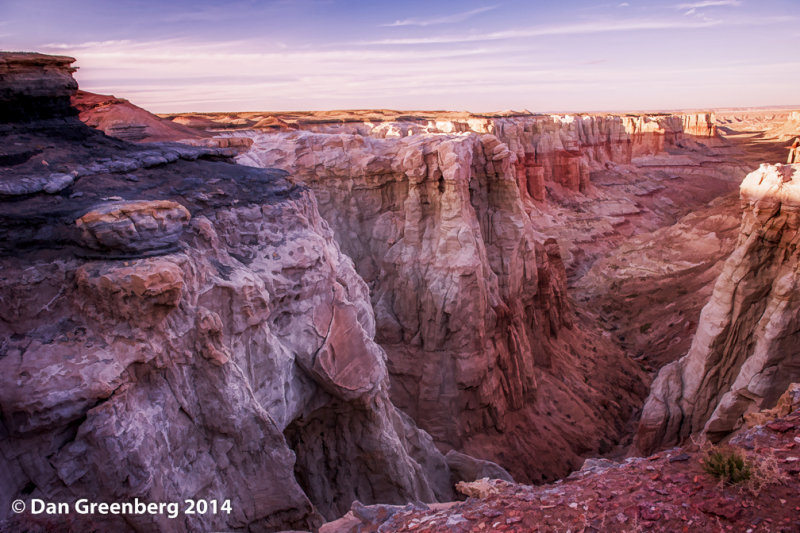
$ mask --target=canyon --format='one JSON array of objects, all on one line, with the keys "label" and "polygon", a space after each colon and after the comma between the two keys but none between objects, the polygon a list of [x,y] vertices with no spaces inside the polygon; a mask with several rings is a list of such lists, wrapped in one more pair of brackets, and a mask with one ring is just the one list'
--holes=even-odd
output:
[{"label": "canyon", "polygon": [[123,99],[77,91],[70,58],[6,52],[0,56],[0,133],[5,138],[0,160],[0,414],[0,453],[6,473],[0,491],[0,520],[26,520],[4,514],[16,498],[212,499],[232,501],[231,514],[168,517],[126,516],[71,526],[170,531],[221,529],[257,531],[314,530],[346,513],[384,518],[412,502],[403,519],[414,520],[458,497],[456,483],[501,478],[504,498],[530,483],[548,483],[591,468],[594,456],[617,466],[628,455],[650,455],[703,435],[715,441],[731,438],[752,414],[771,407],[800,373],[796,295],[797,165],[780,165],[799,125],[792,111],[561,115],[370,111],[153,115]]},{"label": "canyon", "polygon": [[[1,217],[2,399],[3,513],[20,496],[67,502],[76,498],[164,501],[204,498],[231,502],[231,513],[214,515],[103,517],[102,529],[172,531],[222,529],[276,530],[291,526],[310,529],[345,512],[353,500],[397,502],[444,499],[452,496],[448,463],[427,435],[389,401],[384,351],[373,341],[375,325],[366,287],[332,237],[308,189],[290,183],[281,171],[258,170],[228,163],[218,149],[171,144],[130,145],[83,126],[68,104],[70,85],[63,84],[71,59],[32,55],[4,56],[10,78],[35,79],[55,95],[66,92],[67,104],[37,116],[6,123]],[[28,98],[27,84],[20,82],[3,103]],[[317,460],[329,463],[329,473],[318,470]],[[77,529],[91,530],[93,524],[72,524]]]}]

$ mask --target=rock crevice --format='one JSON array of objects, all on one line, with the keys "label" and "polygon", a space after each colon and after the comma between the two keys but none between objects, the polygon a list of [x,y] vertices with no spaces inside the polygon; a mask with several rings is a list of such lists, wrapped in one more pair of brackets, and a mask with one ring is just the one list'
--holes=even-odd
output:
[{"label": "rock crevice", "polygon": [[[347,133],[336,134],[303,132],[267,134],[247,133],[255,140],[250,151],[237,157],[238,161],[252,166],[281,168],[290,172],[290,179],[312,189],[337,241],[368,284],[376,319],[376,340],[387,352],[393,402],[432,435],[442,450],[456,449],[498,462],[519,479],[563,476],[586,451],[608,446],[631,413],[643,386],[634,365],[612,350],[605,356],[618,362],[597,374],[597,389],[586,387],[589,368],[603,364],[583,352],[592,335],[577,327],[567,292],[566,276],[557,241],[543,237],[534,230],[516,175],[514,151],[493,134],[442,134],[379,138]],[[523,442],[521,435],[541,423],[548,438],[562,439],[568,452],[550,464],[541,459],[546,440]],[[626,391],[615,405],[596,401],[599,391],[623,382]],[[557,397],[566,403],[557,409],[566,417],[549,428],[545,397]],[[602,419],[612,428],[607,440],[588,428]],[[584,384],[574,389],[571,379]],[[576,439],[566,437],[574,432],[582,436]]]}]

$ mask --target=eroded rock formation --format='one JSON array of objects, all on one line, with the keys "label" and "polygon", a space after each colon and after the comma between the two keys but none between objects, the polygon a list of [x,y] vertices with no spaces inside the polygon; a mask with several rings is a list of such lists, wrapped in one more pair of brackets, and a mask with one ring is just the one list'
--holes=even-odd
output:
[{"label": "eroded rock formation", "polygon": [[[679,279],[692,279],[691,294],[671,303],[695,310],[732,241],[731,201],[721,201],[667,229],[645,235],[737,185],[747,166],[729,156],[736,150],[719,137],[713,114],[615,116],[388,112],[182,115],[162,119],[118,98],[75,93],[69,58],[10,54],[0,56],[2,114],[0,161],[0,463],[9,473],[0,486],[0,520],[14,498],[149,500],[196,498],[232,500],[232,514],[175,519],[139,517],[102,524],[143,530],[312,528],[347,511],[371,523],[405,508],[364,506],[450,499],[455,481],[485,476],[512,480],[503,465],[520,481],[552,480],[580,467],[585,456],[614,451],[645,395],[646,375],[626,356],[647,350],[651,330],[671,339],[642,357],[657,365],[671,359],[693,334],[696,321],[656,307]],[[771,177],[751,186],[752,219],[732,274],[736,297],[715,292],[717,316],[702,328],[695,345],[707,344],[702,380],[691,393],[675,372],[697,367],[681,362],[657,382],[638,441],[662,444],[703,427],[716,436],[736,425],[740,414],[769,403],[783,383],[774,376],[796,377],[798,363],[774,356],[795,349],[794,289],[788,274],[794,266],[794,176],[784,169],[780,183]],[[587,298],[620,290],[620,299],[654,307],[621,327],[617,316],[600,316],[572,303],[567,291],[599,256],[632,237],[577,284]],[[138,141],[179,139],[187,143],[129,144],[81,126],[68,102],[71,95],[82,110],[81,119],[119,138]],[[231,166],[226,157],[251,148],[239,161],[287,172]],[[779,191],[777,205],[759,192],[764,186]],[[249,130],[212,138],[207,130]],[[651,241],[676,245],[664,256]],[[763,268],[775,283],[747,273]],[[714,362],[711,352],[736,354]]]},{"label": "eroded rock formation", "polygon": [[[130,145],[83,126],[68,105],[69,93],[61,82],[52,84],[55,101],[45,119],[35,114],[3,125],[0,186],[0,423],[0,520],[8,517],[13,499],[71,502],[80,497],[96,501],[183,502],[185,498],[231,501],[231,513],[94,517],[105,529],[151,531],[311,528],[348,510],[352,501],[401,503],[451,497],[450,471],[431,438],[389,402],[385,351],[374,342],[375,322],[367,287],[335,241],[308,188],[290,183],[282,171],[254,169],[219,161],[220,150],[168,144]],[[2,55],[0,64],[18,75],[4,102],[35,94],[46,102],[50,80],[71,80],[71,59]]]},{"label": "eroded rock formation", "polygon": [[[381,138],[392,138],[431,134],[490,134],[495,136],[515,154],[516,179],[523,196],[542,201],[547,197],[546,184],[557,184],[571,191],[585,191],[590,185],[589,175],[591,171],[603,168],[608,164],[630,164],[634,158],[662,153],[669,148],[696,145],[698,140],[710,145],[718,145],[724,141],[718,136],[712,113],[677,115],[563,115],[501,114],[489,116],[447,113],[428,115],[399,115],[377,116],[330,118],[291,117],[282,115],[245,117],[236,115],[236,120],[224,117],[209,116],[204,124],[198,117],[175,116],[171,119],[180,124],[193,124],[196,128],[227,127],[275,130],[261,124],[270,119],[283,122],[289,128],[318,133],[347,134]],[[220,118],[219,122],[208,123],[212,118]]]},{"label": "eroded rock formation", "polygon": [[788,385],[800,377],[800,308],[797,271],[798,209],[800,205],[800,165],[763,165],[749,175],[741,184],[742,218],[737,245],[723,267],[710,300],[701,313],[696,335],[686,357],[660,370],[645,406],[636,438],[637,447],[644,452],[680,442],[692,434],[702,432],[715,440],[741,426],[743,414],[772,406]]},{"label": "eroded rock formation", "polygon": [[[322,214],[333,228],[336,238],[370,288],[377,322],[377,340],[388,353],[393,401],[436,438],[442,449],[458,449],[502,464],[518,479],[557,478],[576,466],[589,450],[609,449],[622,431],[645,387],[636,367],[592,328],[577,327],[566,292],[566,276],[558,244],[535,233],[516,179],[514,153],[494,135],[420,135],[379,138],[357,134],[284,133],[253,135],[254,147],[237,160],[256,166],[290,169],[292,179],[313,188]],[[554,454],[554,441],[561,451]]]},{"label": "eroded rock formation", "polygon": [[54,56],[32,53],[5,53],[0,54],[0,122],[17,122],[68,116],[78,114],[70,105],[70,97],[77,89],[77,83],[72,76],[75,69],[70,66],[75,59],[63,56]]}]

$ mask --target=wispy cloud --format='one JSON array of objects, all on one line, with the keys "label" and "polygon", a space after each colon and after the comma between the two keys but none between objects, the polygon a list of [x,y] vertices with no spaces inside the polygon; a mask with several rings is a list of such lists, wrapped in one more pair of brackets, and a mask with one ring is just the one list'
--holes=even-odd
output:
[{"label": "wispy cloud", "polygon": [[107,40],[105,41],[90,41],[74,43],[47,43],[42,45],[42,48],[56,50],[78,50],[129,45],[133,43],[131,40]]},{"label": "wispy cloud", "polygon": [[722,21],[714,20],[628,20],[616,21],[610,20],[564,25],[540,26],[520,29],[474,34],[458,34],[411,38],[384,39],[372,41],[362,41],[355,44],[361,45],[409,45],[475,42],[557,35],[582,34],[646,30],[705,28],[722,24]]},{"label": "wispy cloud", "polygon": [[428,26],[444,24],[456,23],[464,21],[476,15],[496,9],[499,6],[493,5],[479,8],[464,12],[433,18],[410,18],[396,21],[391,23],[382,24],[379,26],[388,27],[411,26]]},{"label": "wispy cloud", "polygon": [[627,2],[623,2],[619,4],[618,3],[617,7],[628,7],[631,5]]},{"label": "wispy cloud", "polygon": [[737,6],[743,3],[739,0],[705,0],[701,1],[692,3],[685,3],[674,6],[678,9],[697,9],[710,7],[714,7]]},{"label": "wispy cloud", "polygon": [[[420,9],[402,14],[418,18],[399,28],[378,27],[387,15],[370,11],[369,18],[337,18],[323,29],[313,28],[302,31],[288,23],[273,23],[274,31],[248,32],[237,24],[234,31],[218,32],[214,21],[207,22],[210,32],[188,31],[183,23],[175,24],[176,31],[126,32],[110,31],[42,31],[50,45],[34,43],[37,50],[74,56],[80,69],[75,75],[85,90],[115,94],[156,112],[358,108],[431,109],[442,108],[484,111],[509,108],[551,110],[672,108],[797,102],[796,88],[800,83],[800,63],[790,50],[800,19],[781,10],[752,9],[719,7],[720,0],[670,0],[650,17],[642,1],[602,0],[589,14],[568,10],[532,20],[521,13],[504,18],[516,21],[519,27],[466,9],[498,4],[491,16],[515,10],[511,2],[482,0],[467,7],[453,0],[448,17],[431,15]],[[706,46],[745,27],[754,40],[765,41],[777,34],[784,45],[765,49],[734,40],[721,49]],[[469,24],[447,24],[446,20],[472,15]],[[294,0],[271,0],[270,7],[279,1],[295,7]],[[687,9],[698,9],[697,16],[682,16]],[[0,25],[0,33],[18,25]]]},{"label": "wispy cloud", "polygon": [[692,15],[696,13],[698,9],[701,9],[715,7],[731,7],[738,6],[743,3],[739,0],[701,0],[701,1],[690,3],[684,3],[673,6],[677,9],[682,10],[686,10],[684,14],[687,15]]}]

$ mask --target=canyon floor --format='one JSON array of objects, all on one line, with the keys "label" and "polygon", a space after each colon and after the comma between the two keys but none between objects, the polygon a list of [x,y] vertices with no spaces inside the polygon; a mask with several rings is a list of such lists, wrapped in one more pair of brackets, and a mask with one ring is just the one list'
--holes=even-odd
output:
[{"label": "canyon floor", "polygon": [[[61,523],[72,530],[401,531],[568,531],[797,531],[800,418],[797,398],[779,399],[790,383],[800,381],[800,222],[800,165],[781,165],[800,126],[798,111],[780,110],[575,115],[370,111],[153,115],[123,99],[77,91],[69,57],[1,53],[0,132],[0,456],[0,530],[46,530],[59,524],[25,514],[8,516],[11,501],[32,498],[206,498],[233,501],[230,516],[115,516]],[[770,470],[772,482],[755,493],[720,485],[701,470],[706,446],[724,440]],[[790,407],[787,412],[766,413],[777,404]]]}]

